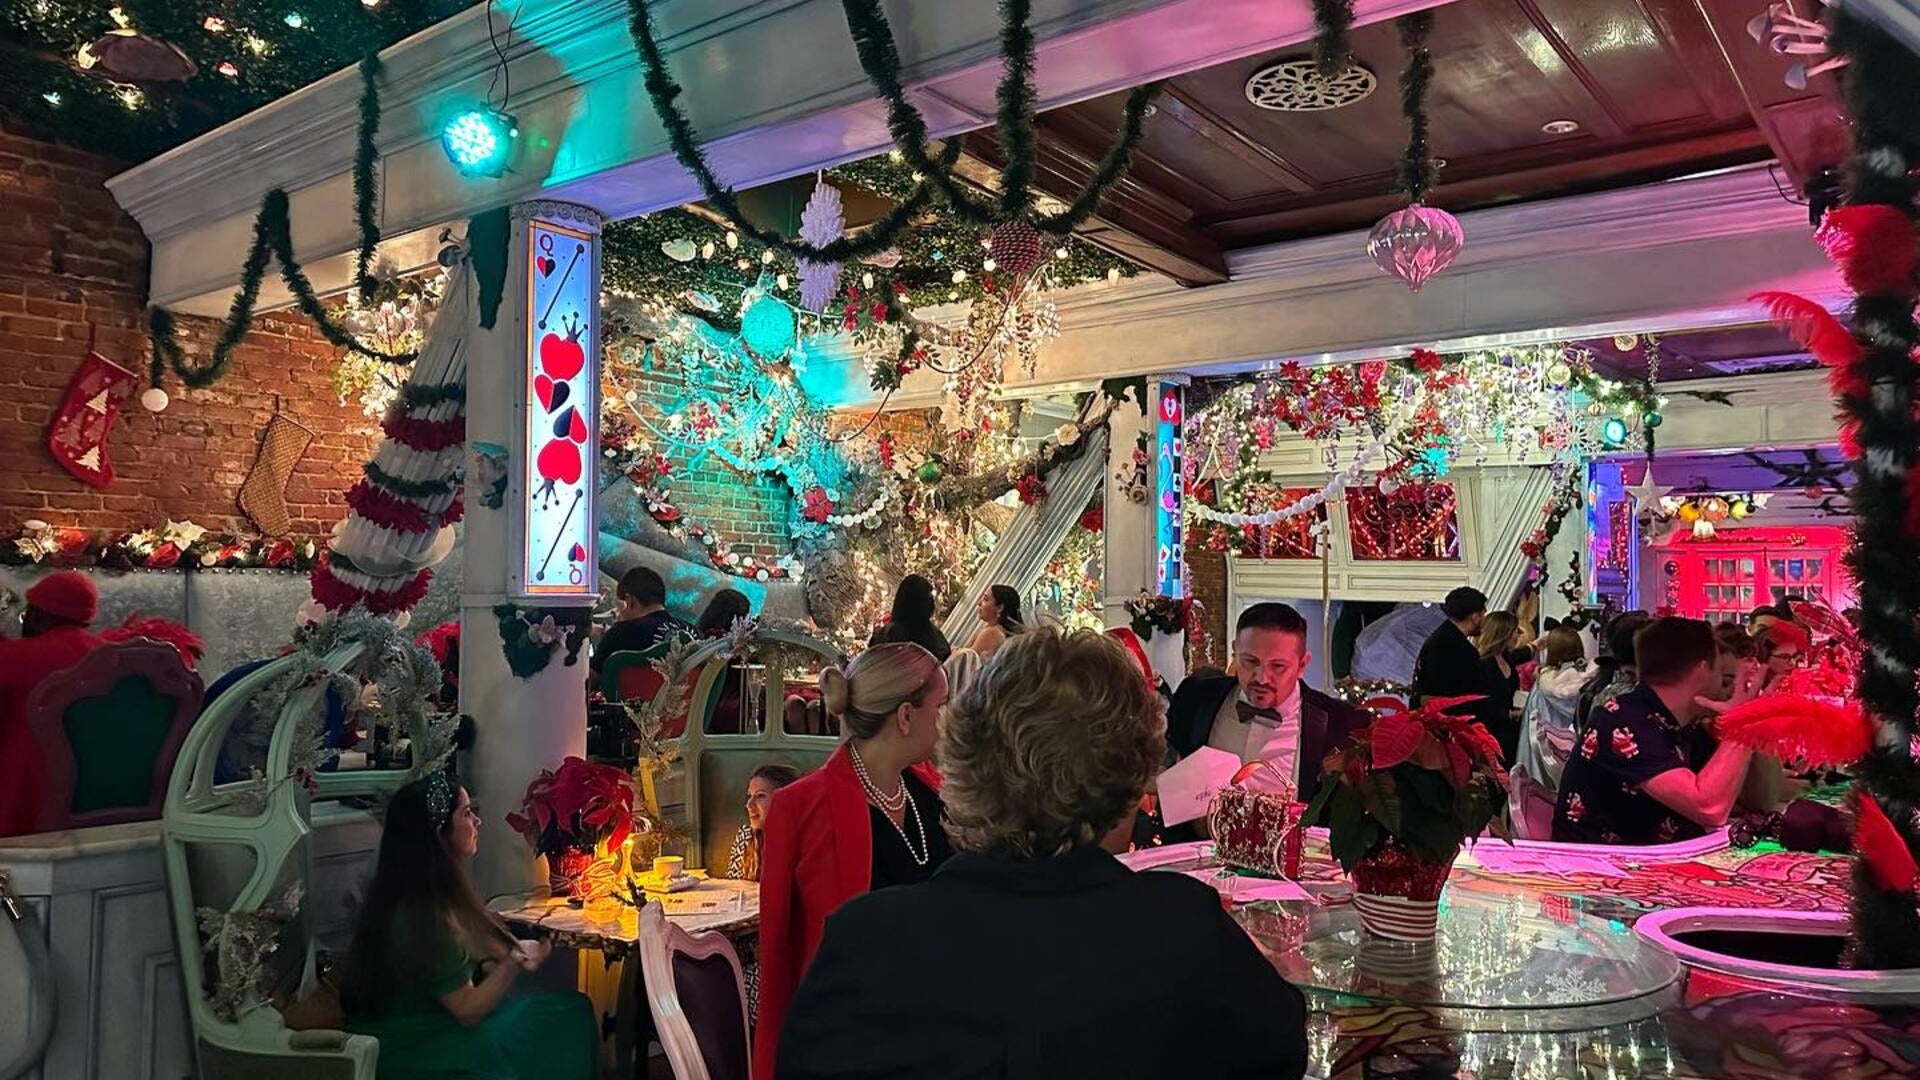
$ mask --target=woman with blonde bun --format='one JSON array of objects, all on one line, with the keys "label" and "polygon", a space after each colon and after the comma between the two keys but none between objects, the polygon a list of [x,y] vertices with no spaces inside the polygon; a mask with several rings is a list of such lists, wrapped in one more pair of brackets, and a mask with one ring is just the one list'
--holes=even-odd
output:
[{"label": "woman with blonde bun", "polygon": [[948,682],[940,662],[925,647],[895,642],[866,649],[844,670],[829,666],[819,678],[823,704],[846,738],[821,768],[777,792],[768,814],[762,856],[759,948],[760,988],[752,1073],[757,1080],[774,1077],[775,1054],[786,1009],[823,936],[827,918],[847,900],[872,890],[926,881],[952,852],[944,829],[939,777],[931,768],[940,712],[948,700]]}]

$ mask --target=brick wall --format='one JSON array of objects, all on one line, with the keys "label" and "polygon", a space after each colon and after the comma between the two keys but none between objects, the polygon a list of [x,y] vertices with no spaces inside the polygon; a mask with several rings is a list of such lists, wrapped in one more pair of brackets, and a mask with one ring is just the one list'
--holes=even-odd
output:
[{"label": "brick wall", "polygon": [[[673,503],[682,510],[685,523],[712,529],[737,552],[762,559],[790,555],[793,549],[788,526],[793,500],[784,480],[775,476],[741,474],[711,454],[696,464],[690,464],[686,451],[655,443],[671,461],[674,471],[669,484]],[[684,402],[684,383],[675,377],[657,373],[635,381],[629,388],[639,395],[638,403],[646,416],[662,417]]]},{"label": "brick wall", "polygon": [[[136,224],[121,212],[102,182],[125,165],[0,130],[0,474],[0,532],[32,517],[60,526],[123,530],[188,518],[209,528],[252,532],[234,501],[258,450],[258,438],[278,399],[285,414],[314,432],[315,437],[287,492],[296,532],[324,532],[346,512],[341,496],[378,441],[357,405],[340,405],[330,383],[336,355],[301,318],[277,315],[257,321],[225,377],[208,390],[187,390],[171,379],[172,405],[156,416],[132,402],[109,435],[107,455],[118,475],[104,490],[85,486],[59,466],[45,449],[45,429],[92,335],[97,352],[145,377],[147,246]],[[189,357],[207,356],[215,323],[211,320],[181,319]]]}]

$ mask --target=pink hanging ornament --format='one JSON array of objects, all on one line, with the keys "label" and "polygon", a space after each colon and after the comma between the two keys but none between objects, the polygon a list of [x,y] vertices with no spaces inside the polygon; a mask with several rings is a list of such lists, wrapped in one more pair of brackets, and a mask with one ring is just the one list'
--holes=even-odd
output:
[{"label": "pink hanging ornament", "polygon": [[1367,246],[1368,254],[1383,271],[1406,282],[1413,293],[1418,293],[1427,280],[1450,265],[1464,247],[1464,233],[1457,219],[1446,211],[1419,204],[1414,204],[1385,216],[1371,231]]}]

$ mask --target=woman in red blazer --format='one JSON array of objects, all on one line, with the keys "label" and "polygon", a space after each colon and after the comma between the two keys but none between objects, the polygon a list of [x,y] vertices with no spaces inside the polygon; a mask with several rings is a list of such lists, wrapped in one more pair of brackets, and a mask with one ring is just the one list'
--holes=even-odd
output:
[{"label": "woman in red blazer", "polygon": [[826,918],[850,898],[880,887],[925,881],[951,852],[942,824],[938,777],[930,767],[940,712],[949,694],[940,662],[918,644],[900,643],[873,647],[860,654],[844,673],[830,666],[820,677],[823,703],[847,737],[822,768],[775,793],[764,830],[759,943],[760,987],[753,1070],[754,1080],[772,1080],[779,1036],[787,1007],[822,937]]}]

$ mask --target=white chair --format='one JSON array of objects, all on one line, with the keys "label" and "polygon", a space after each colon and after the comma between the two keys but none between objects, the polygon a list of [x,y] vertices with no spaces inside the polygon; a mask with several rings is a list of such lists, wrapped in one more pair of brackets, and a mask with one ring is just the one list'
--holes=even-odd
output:
[{"label": "white chair", "polygon": [[659,902],[651,902],[639,913],[638,954],[649,1008],[660,1043],[678,1080],[749,1080],[751,1055],[744,978],[738,957],[728,938],[717,932],[692,934],[668,921]]}]

